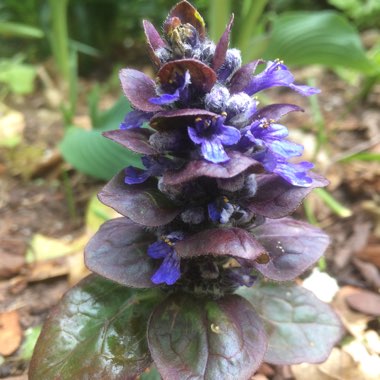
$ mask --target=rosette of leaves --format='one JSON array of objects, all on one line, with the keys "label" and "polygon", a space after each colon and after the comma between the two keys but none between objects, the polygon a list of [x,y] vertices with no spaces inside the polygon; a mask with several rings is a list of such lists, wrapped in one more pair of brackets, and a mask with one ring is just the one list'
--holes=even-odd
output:
[{"label": "rosette of leaves", "polygon": [[288,130],[278,121],[289,112],[302,111],[300,107],[290,104],[275,104],[260,106],[256,94],[273,86],[285,86],[306,96],[316,93],[317,89],[295,84],[293,75],[281,61],[257,61],[241,66],[240,51],[228,47],[233,16],[217,45],[207,39],[204,20],[189,2],[181,1],[170,12],[164,23],[162,37],[149,21],[144,21],[149,54],[157,69],[155,81],[137,70],[123,69],[120,73],[121,85],[134,110],[127,114],[119,129],[103,133],[106,137],[141,155],[144,169],[128,167],[113,178],[99,193],[100,200],[120,213],[122,217],[105,222],[85,248],[85,264],[94,273],[68,292],[47,320],[31,362],[30,379],[135,379],[154,364],[163,379],[249,379],[263,361],[274,364],[286,364],[324,361],[342,333],[340,322],[332,310],[304,289],[290,283],[323,256],[330,239],[320,229],[289,217],[311,190],[328,184],[324,178],[310,171],[313,165],[308,162],[294,162],[293,158],[301,155],[303,147],[288,140]]}]

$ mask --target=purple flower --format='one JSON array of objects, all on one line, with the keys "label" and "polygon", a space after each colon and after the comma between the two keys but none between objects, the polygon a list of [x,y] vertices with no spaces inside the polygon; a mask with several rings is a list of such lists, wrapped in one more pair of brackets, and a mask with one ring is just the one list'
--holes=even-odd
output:
[{"label": "purple flower", "polygon": [[320,92],[319,89],[308,86],[302,85],[298,85],[294,84],[295,78],[285,65],[279,59],[274,61],[268,61],[266,67],[263,72],[259,74],[254,76],[244,90],[248,95],[252,95],[262,90],[277,86],[283,86],[288,87],[304,96],[308,96],[316,94]]},{"label": "purple flower", "polygon": [[230,218],[234,212],[235,210],[234,206],[230,203],[228,198],[225,196],[223,196],[212,202],[208,204],[208,211],[210,219],[214,222],[217,223],[225,224],[229,222]]},{"label": "purple flower", "polygon": [[188,134],[191,140],[196,144],[201,146],[201,154],[205,159],[214,163],[226,162],[230,159],[224,149],[224,146],[230,146],[236,144],[240,138],[240,131],[233,127],[224,125],[225,113],[220,116],[216,116],[212,118],[204,118],[200,117],[196,118],[194,127],[188,127]]},{"label": "purple flower", "polygon": [[154,243],[149,246],[147,252],[150,257],[154,259],[163,259],[162,263],[159,268],[154,274],[151,279],[153,283],[158,284],[165,283],[168,285],[173,285],[179,278],[181,274],[180,269],[180,259],[176,253],[174,247],[176,242],[183,239],[183,234],[180,232],[174,232],[162,238],[162,240]]},{"label": "purple flower", "polygon": [[301,156],[303,152],[303,146],[287,140],[288,131],[286,127],[280,124],[275,123],[274,120],[268,120],[263,118],[260,120],[256,120],[248,127],[245,130],[244,138],[242,140],[242,146],[248,146],[253,145],[255,149],[254,158],[263,163],[265,169],[269,172],[277,173],[287,181],[296,186],[308,186],[312,183],[312,179],[307,175],[307,171],[313,167],[313,164],[306,162],[296,164],[286,161],[293,157]]},{"label": "purple flower", "polygon": [[166,105],[171,104],[179,100],[181,100],[185,105],[188,101],[189,95],[189,86],[191,83],[191,79],[190,74],[188,70],[186,70],[185,74],[181,75],[177,73],[175,75],[175,80],[168,81],[170,82],[161,88],[163,91],[167,91],[169,93],[164,93],[159,96],[154,98],[150,98],[149,101],[154,104],[161,105]]},{"label": "purple flower", "polygon": [[146,112],[138,110],[133,110],[126,115],[123,121],[120,125],[119,129],[125,130],[133,128],[138,128],[142,126],[144,122],[149,121],[150,119],[153,115],[154,114],[150,112]]},{"label": "purple flower", "polygon": [[166,168],[174,166],[171,160],[165,157],[160,157],[142,156],[141,160],[146,170],[130,166],[125,169],[125,184],[139,184],[145,182],[149,177],[162,175]]}]

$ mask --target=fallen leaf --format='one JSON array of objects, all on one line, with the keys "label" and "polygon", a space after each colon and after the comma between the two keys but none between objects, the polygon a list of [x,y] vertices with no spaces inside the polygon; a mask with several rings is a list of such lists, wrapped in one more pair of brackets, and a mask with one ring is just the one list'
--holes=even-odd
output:
[{"label": "fallen leaf", "polygon": [[361,289],[349,286],[343,286],[339,291],[332,302],[332,305],[334,309],[339,315],[345,328],[355,337],[359,339],[362,339],[363,334],[367,327],[368,322],[372,319],[371,317],[352,311],[348,306],[345,300],[348,295],[356,293]]},{"label": "fallen leaf", "polygon": [[55,259],[40,261],[38,261],[29,265],[26,277],[27,277],[28,282],[35,282],[66,275],[70,272],[70,269],[68,259],[65,257],[60,257]]},{"label": "fallen leaf", "polygon": [[17,311],[9,311],[11,312],[0,313],[0,354],[5,356],[9,356],[17,350],[21,343],[22,339],[22,330],[20,326],[19,320],[19,316]]},{"label": "fallen leaf", "polygon": [[368,262],[364,262],[358,259],[354,258],[352,261],[354,265],[355,265],[362,275],[368,284],[372,286],[376,289],[380,289],[380,272],[376,266]]},{"label": "fallen leaf", "polygon": [[47,237],[43,235],[37,234],[33,236],[30,246],[26,255],[26,261],[29,263],[51,259],[73,254],[78,251],[82,251],[89,238],[87,234],[84,234],[75,239],[70,236],[59,238],[59,239]]},{"label": "fallen leaf", "polygon": [[380,315],[380,295],[369,291],[361,290],[357,292],[346,296],[346,300],[348,304],[351,308],[364,314],[379,317]]}]

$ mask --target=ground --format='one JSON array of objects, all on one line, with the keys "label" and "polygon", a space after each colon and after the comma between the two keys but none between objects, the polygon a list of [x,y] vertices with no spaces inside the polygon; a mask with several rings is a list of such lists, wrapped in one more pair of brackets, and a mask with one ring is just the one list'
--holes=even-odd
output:
[{"label": "ground", "polygon": [[[371,364],[379,369],[380,339],[380,297],[378,293],[380,286],[380,169],[378,162],[352,159],[353,154],[364,152],[380,153],[380,86],[374,88],[367,98],[360,99],[357,84],[349,85],[334,73],[324,69],[310,69],[297,72],[299,82],[311,75],[322,92],[315,104],[288,91],[273,91],[271,99],[284,103],[294,103],[305,107],[305,113],[288,115],[285,122],[291,131],[291,137],[305,145],[306,158],[317,161],[317,170],[331,180],[327,191],[339,204],[324,201],[319,194],[312,194],[305,205],[308,212],[301,206],[295,217],[314,219],[332,237],[332,243],[326,255],[326,262],[318,265],[337,281],[339,291],[332,304],[341,317],[347,330],[346,340],[351,341],[349,350],[343,350],[338,344],[328,362],[320,366],[273,367],[264,364],[254,379],[258,380],[271,379],[376,379],[376,373]],[[82,248],[92,232],[86,225],[87,204],[103,183],[78,173],[62,160],[56,146],[64,132],[59,112],[53,103],[50,95],[40,89],[37,93],[26,97],[7,97],[0,112],[0,138],[4,141],[5,126],[13,124],[19,131],[20,141],[12,147],[0,145],[0,332],[0,378],[17,380],[26,379],[29,354],[25,353],[26,345],[33,345],[33,339],[27,340],[32,328],[40,326],[49,312],[65,291],[87,273],[82,264]],[[81,124],[86,124],[85,111],[78,108],[82,116],[77,119]],[[74,199],[76,213],[70,212],[70,199]],[[41,245],[50,247],[51,252],[40,252]],[[82,87],[90,87],[92,83],[83,82]],[[66,254],[56,254],[55,250],[60,250]],[[323,142],[319,149],[318,142]]]}]

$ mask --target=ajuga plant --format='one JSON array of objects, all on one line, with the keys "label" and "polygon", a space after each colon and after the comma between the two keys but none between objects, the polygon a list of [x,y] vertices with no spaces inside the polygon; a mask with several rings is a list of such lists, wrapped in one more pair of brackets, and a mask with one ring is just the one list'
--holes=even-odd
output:
[{"label": "ajuga plant", "polygon": [[99,193],[99,199],[123,216],[104,223],[85,248],[85,263],[93,273],[68,292],[47,320],[35,350],[30,369],[30,380],[115,379],[137,379],[154,366],[164,380],[203,379],[249,380],[263,361],[277,365],[323,361],[341,336],[341,325],[335,313],[311,293],[291,282],[319,259],[329,245],[329,237],[319,229],[289,216],[313,188],[325,186],[328,181],[311,171],[313,164],[305,161],[294,163],[293,158],[302,155],[303,147],[288,140],[288,130],[279,120],[288,113],[303,110],[295,104],[260,104],[258,98],[262,91],[275,86],[286,87],[304,96],[316,94],[318,89],[294,83],[294,77],[281,60],[255,61],[242,66],[240,52],[228,46],[233,17],[217,44],[207,39],[204,20],[189,2],[181,1],[170,12],[164,23],[162,36],[148,20],[143,23],[148,43],[147,50],[157,70],[155,80],[135,69],[122,69],[120,75],[122,90],[135,110],[127,114],[119,129],[105,133],[106,137],[141,155],[143,169],[128,167],[113,178]]}]

